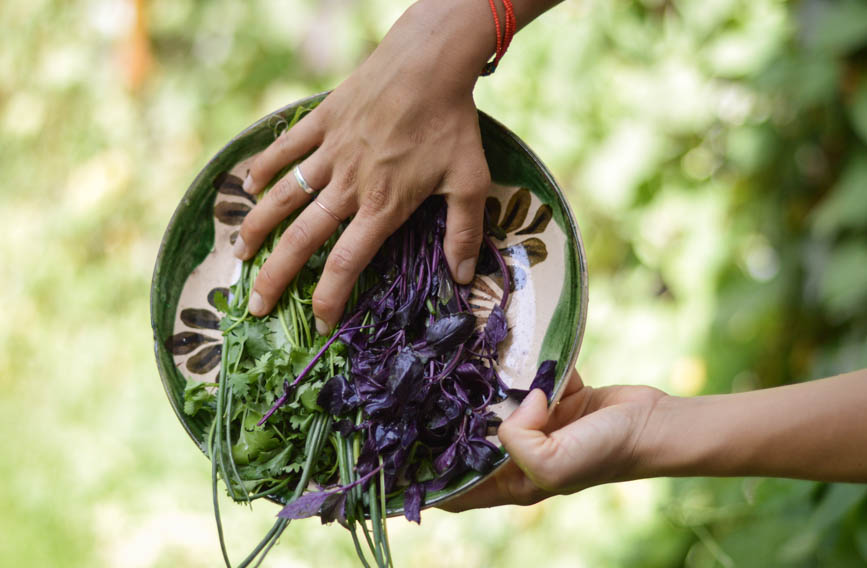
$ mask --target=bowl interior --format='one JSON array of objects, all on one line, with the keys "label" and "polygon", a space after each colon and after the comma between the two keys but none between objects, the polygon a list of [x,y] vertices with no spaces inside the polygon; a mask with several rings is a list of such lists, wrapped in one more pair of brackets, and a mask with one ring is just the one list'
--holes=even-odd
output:
[{"label": "bowl interior", "polygon": [[[506,383],[515,388],[528,388],[541,361],[557,360],[554,400],[558,399],[577,357],[586,320],[587,302],[587,273],[583,247],[575,220],[563,195],[546,168],[518,137],[482,112],[479,116],[483,143],[493,182],[487,201],[488,214],[506,231],[505,239],[495,241],[507,261],[514,286],[506,312],[510,335],[501,345],[498,371]],[[178,205],[164,235],[154,271],[151,293],[151,315],[157,366],[170,402],[183,427],[204,452],[208,424],[203,417],[190,417],[183,412],[186,379],[215,381],[219,371],[222,337],[217,325],[222,316],[213,305],[214,292],[227,289],[239,276],[240,262],[230,253],[241,222],[256,201],[241,190],[241,181],[252,158],[274,140],[278,128],[301,107],[322,99],[322,94],[290,104],[253,124],[221,149],[197,176]],[[497,271],[480,267],[472,286],[471,304],[481,326],[502,293],[502,280]],[[427,494],[424,506],[431,506],[467,490],[485,477],[472,471],[455,480],[443,490]],[[515,408],[514,402],[508,400],[492,408],[504,420]],[[402,513],[402,500],[388,502],[389,514]],[[505,463],[505,453],[495,466]],[[500,446],[495,436],[490,440]]]}]

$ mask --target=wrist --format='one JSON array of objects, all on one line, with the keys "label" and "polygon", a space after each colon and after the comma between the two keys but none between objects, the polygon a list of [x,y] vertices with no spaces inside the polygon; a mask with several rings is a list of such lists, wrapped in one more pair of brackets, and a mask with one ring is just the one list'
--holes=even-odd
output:
[{"label": "wrist", "polygon": [[490,7],[484,0],[419,0],[405,12],[404,16],[430,49],[438,64],[449,70],[457,82],[474,84],[486,63],[496,50],[496,33]]},{"label": "wrist", "polygon": [[712,397],[685,398],[667,395],[657,402],[636,444],[634,471],[630,477],[637,478],[645,478],[665,476],[683,476],[708,474],[712,471],[719,469],[719,464],[711,463],[724,458],[725,454],[722,441],[722,431],[708,433],[705,427],[709,418],[709,405],[713,405]]}]

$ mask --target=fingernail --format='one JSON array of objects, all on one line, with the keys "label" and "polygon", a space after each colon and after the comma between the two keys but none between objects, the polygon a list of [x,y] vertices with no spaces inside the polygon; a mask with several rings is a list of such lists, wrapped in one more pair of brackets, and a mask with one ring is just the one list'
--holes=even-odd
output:
[{"label": "fingernail", "polygon": [[325,335],[329,333],[330,329],[327,323],[323,320],[319,318],[315,318],[315,324],[317,332],[321,335]]},{"label": "fingernail", "polygon": [[250,192],[252,188],[252,179],[251,175],[248,171],[243,183],[242,187],[245,192],[250,193]]},{"label": "fingernail", "polygon": [[233,255],[242,260],[246,258],[247,254],[247,247],[243,237],[239,234],[236,239],[233,249]]},{"label": "fingernail", "polygon": [[463,261],[458,265],[457,274],[457,280],[462,283],[469,283],[473,279],[475,271],[476,259],[471,258]]},{"label": "fingernail", "polygon": [[264,300],[258,292],[252,291],[248,305],[249,311],[255,315],[259,315],[265,308]]}]

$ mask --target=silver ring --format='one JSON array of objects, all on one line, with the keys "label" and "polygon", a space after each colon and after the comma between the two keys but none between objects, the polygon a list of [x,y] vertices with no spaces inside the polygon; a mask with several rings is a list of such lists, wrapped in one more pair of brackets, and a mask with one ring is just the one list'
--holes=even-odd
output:
[{"label": "silver ring", "polygon": [[293,169],[293,173],[295,178],[299,185],[306,193],[313,196],[316,192],[308,183],[304,178],[302,173],[300,169],[300,164]]},{"label": "silver ring", "polygon": [[314,199],[314,203],[316,203],[319,207],[336,221],[336,222],[340,223],[343,221],[337,215],[317,199]]}]

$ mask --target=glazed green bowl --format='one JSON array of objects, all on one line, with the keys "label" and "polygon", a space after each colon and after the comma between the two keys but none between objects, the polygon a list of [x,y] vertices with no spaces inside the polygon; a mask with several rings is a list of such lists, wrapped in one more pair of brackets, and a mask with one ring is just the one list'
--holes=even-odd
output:
[{"label": "glazed green bowl", "polygon": [[[487,214],[505,231],[505,239],[494,241],[503,253],[512,276],[513,287],[506,313],[510,334],[500,347],[498,372],[511,388],[528,388],[541,361],[556,360],[556,380],[552,403],[559,398],[579,352],[587,315],[587,272],[585,256],[578,228],[565,197],[546,167],[516,135],[484,113],[478,114],[485,153],[493,181],[487,201]],[[256,201],[241,190],[241,180],[251,160],[274,140],[276,132],[300,108],[320,101],[325,93],[289,105],[265,117],[239,134],[212,158],[191,184],[177,207],[163,237],[156,262],[151,289],[151,317],[157,366],[169,400],[180,422],[195,443],[204,451],[209,424],[202,418],[184,414],[184,390],[188,379],[215,382],[219,371],[222,337],[217,325],[222,316],[214,305],[214,293],[228,288],[240,274],[240,263],[230,252],[242,220]],[[502,293],[502,277],[481,267],[472,284],[471,303],[478,319],[483,322]],[[440,491],[428,493],[424,506],[431,506],[470,489],[485,477],[471,471]],[[516,408],[509,399],[492,408],[503,419]],[[389,515],[403,512],[400,498],[388,502]],[[500,467],[507,459],[505,452],[495,466]],[[500,446],[495,436],[490,440]]]}]

